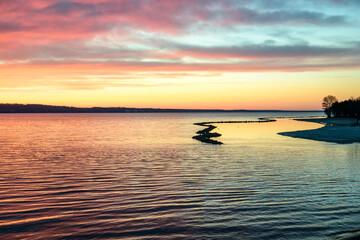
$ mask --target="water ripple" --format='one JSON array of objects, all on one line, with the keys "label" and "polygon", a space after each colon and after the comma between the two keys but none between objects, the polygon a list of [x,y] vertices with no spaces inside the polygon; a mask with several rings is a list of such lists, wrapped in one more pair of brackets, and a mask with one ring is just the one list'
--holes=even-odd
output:
[{"label": "water ripple", "polygon": [[[208,119],[158,114],[149,124],[148,117],[139,118],[119,116],[75,117],[60,114],[55,118],[37,116],[20,118],[0,119],[2,134],[0,138],[0,158],[2,166],[0,170],[0,233],[3,240],[24,239],[40,240],[47,239],[320,239],[333,238],[348,231],[360,229],[360,203],[359,151],[357,145],[341,146],[282,138],[276,134],[268,140],[248,138],[251,144],[236,139],[237,135],[230,136],[220,148],[195,142],[188,138],[197,130],[191,123]],[[225,131],[225,127],[219,127],[219,131]]]}]

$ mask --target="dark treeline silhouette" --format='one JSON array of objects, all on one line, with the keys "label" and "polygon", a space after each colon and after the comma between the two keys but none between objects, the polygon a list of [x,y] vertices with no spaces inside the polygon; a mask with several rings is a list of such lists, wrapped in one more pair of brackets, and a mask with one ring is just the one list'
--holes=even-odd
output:
[{"label": "dark treeline silhouette", "polygon": [[337,101],[336,97],[329,95],[323,99],[323,105],[324,111],[328,117],[350,118],[355,118],[359,119],[360,117],[360,97],[356,98],[351,98],[347,100],[341,102]]},{"label": "dark treeline silhouette", "polygon": [[100,107],[82,108],[63,106],[39,105],[41,104],[0,104],[0,113],[115,113],[138,112],[153,112],[160,111],[160,109],[136,108],[128,108],[116,107],[104,108]]},{"label": "dark treeline silhouette", "polygon": [[[135,112],[144,113],[148,112],[157,113],[165,112],[170,113],[193,112],[285,112],[280,110],[217,110],[195,109],[169,109],[147,108],[137,108],[115,107],[99,107],[83,108],[63,106],[57,106],[34,104],[0,104],[0,113],[137,113]],[[294,112],[303,112],[301,111],[291,111]],[[313,112],[311,111],[305,111],[308,112]]]},{"label": "dark treeline silhouette", "polygon": [[358,99],[350,99],[340,102],[336,102],[332,105],[331,110],[332,114],[336,117],[346,117],[355,118],[360,117],[360,98],[356,98]]}]

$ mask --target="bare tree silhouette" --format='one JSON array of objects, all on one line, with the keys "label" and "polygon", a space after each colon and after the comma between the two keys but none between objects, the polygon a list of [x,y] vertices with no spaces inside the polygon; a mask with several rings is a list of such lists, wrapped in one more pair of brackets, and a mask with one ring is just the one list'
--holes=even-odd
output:
[{"label": "bare tree silhouette", "polygon": [[332,115],[332,107],[334,103],[338,102],[337,98],[335,96],[329,95],[323,98],[322,106],[324,110],[324,111],[328,118],[330,118]]}]

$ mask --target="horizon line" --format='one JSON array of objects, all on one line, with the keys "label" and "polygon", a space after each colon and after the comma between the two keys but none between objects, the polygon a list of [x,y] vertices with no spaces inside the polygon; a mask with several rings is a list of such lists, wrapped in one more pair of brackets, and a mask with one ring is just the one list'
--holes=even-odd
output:
[{"label": "horizon line", "polygon": [[278,109],[221,109],[195,108],[194,109],[190,108],[169,108],[147,107],[101,107],[97,106],[87,107],[80,107],[60,105],[40,104],[28,103],[30,104],[14,103],[0,103],[0,107],[1,105],[5,105],[12,106],[10,105],[25,106],[38,106],[45,107],[64,108],[76,110],[76,109],[80,110],[103,109],[103,110],[110,109],[139,110],[144,110],[167,111],[200,111],[204,112],[207,111],[211,112],[211,111],[215,112],[216,111],[229,112],[246,111],[250,111],[254,112],[258,111],[265,112],[320,112],[324,110],[294,110],[284,109],[286,110]]}]

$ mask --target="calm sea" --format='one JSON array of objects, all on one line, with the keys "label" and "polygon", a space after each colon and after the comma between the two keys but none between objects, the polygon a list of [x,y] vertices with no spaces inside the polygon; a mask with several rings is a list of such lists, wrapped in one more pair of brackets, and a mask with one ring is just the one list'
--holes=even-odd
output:
[{"label": "calm sea", "polygon": [[360,144],[344,145],[285,137],[275,134],[282,131],[317,128],[321,125],[284,119],[272,123],[219,124],[216,131],[224,135],[220,138],[224,145],[214,145],[204,144],[191,138],[200,127],[192,124],[201,121],[239,120],[252,120],[258,117],[277,116],[321,116],[321,113],[167,113],[123,114],[1,114],[0,120],[0,239],[185,239],[332,239],[345,232],[360,229]]}]

